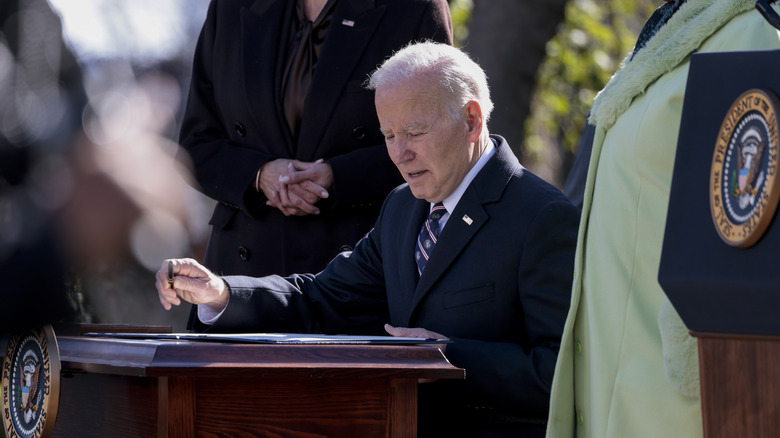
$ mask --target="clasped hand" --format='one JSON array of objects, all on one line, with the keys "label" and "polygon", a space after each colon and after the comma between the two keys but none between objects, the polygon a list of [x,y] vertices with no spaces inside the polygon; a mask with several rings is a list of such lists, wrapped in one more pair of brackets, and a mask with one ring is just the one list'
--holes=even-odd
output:
[{"label": "clasped hand", "polygon": [[330,196],[329,191],[333,184],[332,167],[321,159],[314,162],[304,162],[296,160],[282,159],[277,159],[266,163],[261,167],[259,188],[267,198],[266,205],[277,208],[286,216],[296,215],[300,216],[320,213],[319,209],[315,204],[321,199],[325,199]]}]

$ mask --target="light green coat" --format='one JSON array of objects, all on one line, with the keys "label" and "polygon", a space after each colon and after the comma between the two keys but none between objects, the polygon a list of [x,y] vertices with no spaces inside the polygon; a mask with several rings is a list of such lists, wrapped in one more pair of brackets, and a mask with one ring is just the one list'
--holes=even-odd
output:
[{"label": "light green coat", "polygon": [[666,379],[658,313],[665,296],[657,281],[670,186],[690,56],[692,52],[780,49],[780,36],[753,7],[755,0],[688,0],[670,20],[630,62],[626,62],[595,100],[591,120],[597,127],[585,193],[583,212],[575,262],[575,272],[570,313],[566,323],[552,387],[548,437],[632,437],[694,437],[702,435],[701,409],[698,397],[685,396]]}]

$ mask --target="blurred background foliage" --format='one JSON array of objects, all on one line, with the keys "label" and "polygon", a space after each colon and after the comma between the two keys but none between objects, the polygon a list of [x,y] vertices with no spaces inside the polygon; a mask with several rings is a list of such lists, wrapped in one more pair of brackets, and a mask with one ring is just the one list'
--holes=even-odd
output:
[{"label": "blurred background foliage", "polygon": [[547,55],[538,72],[538,83],[531,105],[531,115],[525,122],[526,129],[524,157],[528,167],[548,176],[560,187],[568,172],[589,110],[594,98],[632,50],[643,24],[661,2],[652,0],[572,0],[567,3],[565,18],[554,38],[547,43],[546,51]]},{"label": "blurred background foliage", "polygon": [[[519,49],[503,66],[494,66],[489,62],[481,62],[491,81],[513,67],[512,63],[532,63],[537,60],[525,58],[526,53],[533,51],[535,44],[542,44],[543,56],[531,78],[516,74],[514,87],[521,88],[528,84],[532,90],[527,114],[521,106],[513,107],[505,121],[496,121],[490,126],[491,131],[506,136],[525,166],[562,189],[571,165],[589,109],[596,94],[607,82],[633,47],[639,32],[652,11],[662,4],[662,0],[567,0],[564,7],[540,14],[540,2],[513,0],[500,7],[496,0],[450,0],[456,44],[479,59],[490,56],[482,51],[497,50],[501,46],[513,46]],[[531,38],[543,30],[534,29],[532,34],[504,32],[513,22],[522,23],[519,16],[521,14],[537,14],[529,22],[554,21],[554,33],[551,38],[540,41]],[[477,7],[498,9],[493,24],[502,19],[507,25],[489,27],[475,23],[471,14]],[[496,101],[512,91],[510,84],[491,82],[491,92]],[[485,47],[476,46],[473,40],[478,37],[493,40]],[[526,5],[525,9],[512,9],[509,5],[520,7]]]}]

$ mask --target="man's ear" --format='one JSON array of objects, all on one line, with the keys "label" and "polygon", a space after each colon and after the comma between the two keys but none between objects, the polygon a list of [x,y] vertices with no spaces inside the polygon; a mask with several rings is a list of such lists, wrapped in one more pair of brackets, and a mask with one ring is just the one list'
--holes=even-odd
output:
[{"label": "man's ear", "polygon": [[468,137],[470,142],[477,142],[481,135],[483,128],[483,122],[481,106],[477,101],[471,100],[465,105],[466,115],[466,121],[469,132]]}]

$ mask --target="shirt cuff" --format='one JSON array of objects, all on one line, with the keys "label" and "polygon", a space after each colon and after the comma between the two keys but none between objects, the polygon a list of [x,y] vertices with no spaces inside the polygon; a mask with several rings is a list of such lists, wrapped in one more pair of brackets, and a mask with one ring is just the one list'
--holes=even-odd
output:
[{"label": "shirt cuff", "polygon": [[207,325],[214,325],[224,312],[227,307],[221,311],[217,312],[212,308],[207,305],[203,304],[197,306],[197,315],[200,322]]}]

